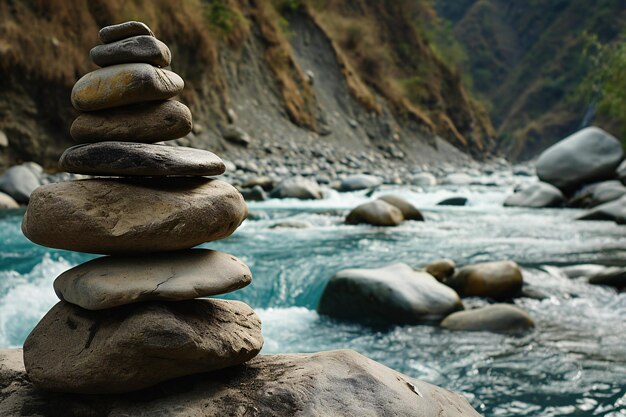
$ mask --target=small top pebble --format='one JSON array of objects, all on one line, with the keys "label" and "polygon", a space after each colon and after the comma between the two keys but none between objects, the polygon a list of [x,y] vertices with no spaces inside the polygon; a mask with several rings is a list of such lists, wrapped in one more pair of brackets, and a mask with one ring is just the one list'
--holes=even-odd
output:
[{"label": "small top pebble", "polygon": [[150,28],[145,23],[134,21],[129,21],[122,23],[104,27],[99,32],[99,39],[105,44],[117,41],[131,37],[145,35],[154,37],[154,35]]}]

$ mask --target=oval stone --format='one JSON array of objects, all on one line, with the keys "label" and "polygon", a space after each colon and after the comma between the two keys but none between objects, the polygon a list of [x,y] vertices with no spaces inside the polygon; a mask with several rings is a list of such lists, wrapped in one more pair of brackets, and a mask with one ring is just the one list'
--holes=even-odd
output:
[{"label": "oval stone", "polygon": [[60,158],[59,165],[62,170],[73,173],[89,175],[106,176],[211,176],[224,174],[225,166],[222,160],[216,155],[209,151],[185,147],[125,142],[100,142],[98,143],[77,145],[66,150]]},{"label": "oval stone", "polygon": [[402,212],[400,209],[382,200],[376,200],[359,205],[353,209],[346,218],[345,222],[352,225],[361,224],[368,224],[376,226],[396,226],[402,223],[404,219]]},{"label": "oval stone", "polygon": [[442,321],[441,326],[450,330],[465,331],[510,332],[517,332],[530,329],[534,326],[534,322],[527,312],[514,305],[504,304],[496,304],[475,309],[456,312],[448,316]]},{"label": "oval stone", "polygon": [[65,302],[56,304],[36,326],[24,343],[24,365],[29,378],[34,385],[43,390],[87,394],[102,394],[128,392],[142,389],[173,378],[216,370],[244,363],[257,355],[263,344],[260,319],[249,306],[239,301],[205,299],[172,303],[160,302],[141,303],[99,311],[89,311]]},{"label": "oval stone", "polygon": [[192,131],[192,114],[188,107],[180,102],[173,100],[166,100],[157,102],[143,103],[95,112],[80,114],[74,121],[69,132],[76,142],[90,142],[113,141],[152,143],[171,140],[183,137]]},{"label": "oval stone", "polygon": [[136,21],[128,21],[119,24],[107,26],[103,28],[99,31],[99,38],[103,44],[109,43],[124,39],[129,37],[146,35],[155,37],[150,28],[144,23]]},{"label": "oval stone", "polygon": [[40,187],[33,193],[22,224],[22,231],[32,242],[45,246],[81,252],[108,254],[132,254],[171,251],[191,248],[202,243],[225,238],[234,232],[247,215],[247,207],[240,193],[228,183],[219,180],[204,178],[162,178],[158,179],[94,179],[48,184]]},{"label": "oval stone", "polygon": [[175,301],[186,300],[228,293],[244,287],[251,283],[252,277],[250,270],[242,261],[230,254],[206,249],[192,249],[190,250],[139,256],[110,256],[98,258],[77,266],[61,274],[54,282],[54,288],[57,295],[61,300],[74,304],[89,310],[97,310],[111,308],[138,302],[160,300]]},{"label": "oval stone", "polygon": [[135,36],[115,42],[97,46],[91,49],[90,56],[93,62],[97,65],[103,67],[126,63],[145,63],[161,67],[166,67],[170,65],[171,61],[171,53],[168,46],[153,36]]},{"label": "oval stone", "polygon": [[87,74],[77,81],[72,90],[71,97],[72,104],[78,111],[94,111],[137,103],[168,99],[177,95],[184,89],[184,82],[181,77],[173,72],[142,63],[116,65],[95,70]]}]

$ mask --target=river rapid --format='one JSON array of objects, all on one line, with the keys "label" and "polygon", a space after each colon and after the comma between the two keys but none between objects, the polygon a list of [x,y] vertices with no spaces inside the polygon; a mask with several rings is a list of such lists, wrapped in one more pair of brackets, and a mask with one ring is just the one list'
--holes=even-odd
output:
[{"label": "river rapid", "polygon": [[[568,279],[561,268],[579,264],[626,265],[626,227],[609,222],[585,222],[573,220],[580,211],[569,209],[525,209],[501,207],[503,201],[516,185],[534,179],[500,172],[476,179],[484,185],[449,185],[431,187],[385,186],[368,198],[365,192],[343,193],[329,191],[326,199],[318,201],[273,200],[249,204],[251,215],[231,238],[202,246],[232,253],[248,263],[253,273],[253,284],[224,298],[244,300],[262,316],[265,341],[263,353],[309,352],[345,348],[354,349],[401,372],[462,393],[484,416],[587,416],[626,417],[626,295],[611,288],[590,285],[583,279]],[[523,266],[525,284],[545,298],[519,298],[514,302],[531,313],[537,324],[535,331],[521,336],[446,331],[429,324],[380,328],[336,321],[319,315],[314,311],[328,279],[341,268],[376,267],[399,261],[418,268],[442,256],[453,259],[458,265],[485,261],[511,259]],[[57,302],[51,283],[61,272],[94,256],[44,248],[31,243],[20,232],[22,211],[0,211],[0,347],[19,347],[40,318]],[[390,191],[402,196],[423,210],[426,222],[406,222],[395,228],[343,225],[343,219],[349,208]],[[437,206],[437,201],[454,196],[466,196],[470,203],[465,207]],[[310,223],[312,227],[300,229],[270,227],[283,219]],[[484,300],[466,299],[466,306],[480,305]]]}]

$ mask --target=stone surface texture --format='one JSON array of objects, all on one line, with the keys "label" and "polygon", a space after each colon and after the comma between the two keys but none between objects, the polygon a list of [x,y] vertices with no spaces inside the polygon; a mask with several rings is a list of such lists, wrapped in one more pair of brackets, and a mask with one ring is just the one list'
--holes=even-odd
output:
[{"label": "stone surface texture", "polygon": [[102,43],[109,43],[136,36],[154,36],[154,35],[150,28],[144,23],[136,21],[129,21],[123,23],[107,26],[103,28],[99,31],[99,38]]},{"label": "stone surface texture", "polygon": [[444,280],[443,282],[453,288],[462,296],[476,296],[489,297],[498,300],[510,298],[516,296],[521,291],[523,284],[523,277],[520,268],[515,262],[509,261],[496,261],[475,264],[465,266],[459,269],[453,277]]},{"label": "stone surface texture", "polygon": [[508,304],[495,304],[475,309],[456,312],[448,316],[442,321],[441,326],[450,330],[476,331],[501,332],[516,332],[528,330],[534,327],[534,322],[530,316],[523,310],[516,306]]},{"label": "stone surface texture", "polygon": [[115,42],[96,46],[90,52],[90,57],[95,64],[102,67],[127,63],[144,63],[166,68],[171,62],[171,53],[167,45],[154,37],[149,35],[143,35],[123,39]]}]

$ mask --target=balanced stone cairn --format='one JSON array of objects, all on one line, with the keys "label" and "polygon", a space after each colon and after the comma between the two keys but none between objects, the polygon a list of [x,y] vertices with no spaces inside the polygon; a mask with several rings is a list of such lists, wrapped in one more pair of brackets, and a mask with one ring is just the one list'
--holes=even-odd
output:
[{"label": "balanced stone cairn", "polygon": [[73,88],[71,101],[80,114],[71,127],[71,135],[79,144],[64,151],[59,166],[68,172],[106,177],[43,185],[33,193],[21,229],[32,242],[54,248],[108,255],[90,261],[62,273],[53,284],[60,300],[36,326],[24,344],[24,363],[29,378],[38,388],[54,391],[93,394],[118,393],[142,389],[173,378],[230,367],[248,361],[259,353],[263,343],[260,320],[251,308],[243,302],[197,298],[229,293],[251,283],[250,269],[233,255],[206,249],[190,249],[199,244],[224,238],[232,234],[247,216],[247,207],[240,193],[228,183],[208,177],[223,174],[225,163],[212,152],[154,143],[183,137],[191,131],[191,113],[185,105],[171,99],[183,90],[184,82],[177,74],[163,68],[170,65],[171,52],[144,23],[128,22],[103,28],[98,34],[103,44],[91,49],[91,58],[100,68],[82,77]]}]

